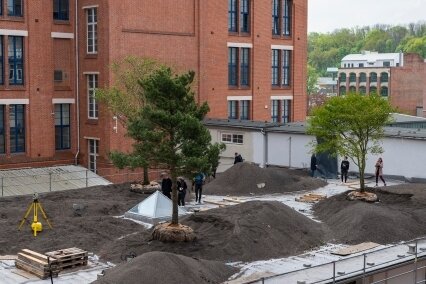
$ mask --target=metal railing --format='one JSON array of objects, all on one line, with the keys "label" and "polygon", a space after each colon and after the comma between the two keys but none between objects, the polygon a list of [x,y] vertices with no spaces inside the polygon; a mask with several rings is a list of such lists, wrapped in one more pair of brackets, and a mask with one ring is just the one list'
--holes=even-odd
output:
[{"label": "metal railing", "polygon": [[[290,276],[303,271],[304,275],[308,275],[311,270],[313,275],[318,276],[318,272],[313,272],[319,268],[329,272],[320,274],[325,276],[319,280],[317,276],[313,281],[306,280],[301,280],[296,283],[302,284],[337,283],[346,283],[349,281],[361,280],[362,284],[386,284],[388,280],[397,280],[405,276],[412,276],[412,281],[408,282],[405,280],[402,282],[393,282],[391,283],[417,284],[426,283],[426,265],[418,266],[419,258],[426,260],[426,246],[422,247],[419,251],[419,243],[426,245],[426,236],[404,243],[386,247],[381,249],[355,256],[311,267],[266,277],[263,277],[253,281],[241,282],[246,284],[291,283],[286,281],[286,276]],[[406,246],[415,245],[414,250],[406,255],[398,255],[391,259],[376,264],[375,262],[368,262],[369,257],[372,258],[374,254],[378,254],[384,251],[401,246]],[[373,282],[369,282],[366,277],[385,271],[396,269],[396,265],[407,267],[405,271],[398,273]],[[351,265],[360,267],[350,271],[340,272],[338,270],[339,264],[343,266],[342,264],[349,261],[355,262]],[[417,274],[423,270],[421,278]],[[356,263],[356,258],[360,259],[360,263]],[[410,268],[409,265],[414,265],[414,268]]]}]

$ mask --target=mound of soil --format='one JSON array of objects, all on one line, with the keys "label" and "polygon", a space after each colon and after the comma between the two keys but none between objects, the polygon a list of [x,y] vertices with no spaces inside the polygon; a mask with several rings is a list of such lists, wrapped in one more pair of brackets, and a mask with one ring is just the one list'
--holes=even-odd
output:
[{"label": "mound of soil", "polygon": [[310,219],[279,202],[269,202],[253,201],[237,205],[200,212],[182,219],[182,223],[191,227],[195,231],[197,238],[193,243],[165,243],[150,240],[148,235],[143,236],[144,241],[141,240],[141,236],[133,235],[126,238],[126,243],[119,244],[110,250],[121,250],[126,249],[126,253],[133,253],[139,255],[149,251],[166,251],[184,255],[212,260],[230,261],[248,261],[261,260],[298,254],[323,244],[324,234],[322,225]]},{"label": "mound of soil", "polygon": [[[256,165],[249,163],[237,163],[229,169],[217,176],[217,178],[204,186],[204,193],[212,195],[246,195],[253,194],[258,195],[289,192],[304,190],[313,190],[324,186],[328,183],[322,180],[310,177],[306,171],[272,167],[262,168]],[[264,184],[264,187],[259,188],[257,184]]]},{"label": "mound of soil", "polygon": [[425,193],[420,193],[417,199],[413,199],[413,193],[399,194],[394,192],[402,192],[397,188],[388,187],[386,190],[379,190],[375,192],[379,198],[379,202],[373,203],[368,203],[360,201],[348,201],[345,193],[329,198],[320,202],[314,206],[314,211],[318,218],[328,225],[332,233],[332,237],[339,243],[345,243],[356,244],[362,242],[370,241],[383,244],[387,244],[400,241],[406,241],[426,235],[426,206],[425,199],[421,196]]},{"label": "mound of soil", "polygon": [[219,262],[192,258],[180,255],[162,252],[149,252],[133,259],[129,262],[120,265],[114,268],[107,270],[105,276],[94,282],[98,284],[114,284],[118,283],[125,284],[141,283],[150,284],[164,283],[177,284],[185,283],[188,284],[204,284],[221,283],[227,280],[233,274],[238,270]]}]

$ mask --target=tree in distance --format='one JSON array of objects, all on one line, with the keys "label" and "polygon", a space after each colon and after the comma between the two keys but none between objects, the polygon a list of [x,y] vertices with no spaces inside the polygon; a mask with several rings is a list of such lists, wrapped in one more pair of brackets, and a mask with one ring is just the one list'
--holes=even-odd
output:
[{"label": "tree in distance", "polygon": [[[106,104],[107,108],[113,113],[116,118],[125,129],[128,129],[128,124],[134,117],[138,115],[139,110],[146,104],[144,88],[138,82],[151,75],[154,71],[159,69],[161,65],[152,59],[129,56],[120,61],[113,63],[111,67],[114,77],[114,82],[111,88],[101,88],[96,90],[96,99]],[[144,172],[143,185],[149,184],[148,165],[146,160],[135,157],[117,154],[116,152],[112,152],[109,156],[115,166],[121,169],[126,167],[133,169],[142,167]]]},{"label": "tree in distance", "polygon": [[351,158],[359,170],[360,180],[360,191],[365,192],[365,185],[364,176],[366,164],[366,157],[368,153],[375,154],[383,153],[383,149],[381,146],[381,140],[384,135],[384,126],[391,121],[391,114],[394,110],[386,99],[384,99],[376,94],[372,94],[367,96],[359,94],[351,93],[347,95],[334,97],[330,99],[323,105],[314,109],[308,121],[308,133],[315,136],[320,143],[313,143],[314,151],[319,153],[327,151],[335,155],[347,156]]}]

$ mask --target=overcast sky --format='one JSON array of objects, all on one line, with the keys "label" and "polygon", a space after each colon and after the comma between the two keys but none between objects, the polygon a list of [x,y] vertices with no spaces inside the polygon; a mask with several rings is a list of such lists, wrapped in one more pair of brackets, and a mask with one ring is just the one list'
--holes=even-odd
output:
[{"label": "overcast sky", "polygon": [[339,28],[346,28],[368,26],[373,25],[378,23],[395,25],[400,24],[407,24],[411,22],[426,21],[426,0],[308,0],[309,5],[308,16],[308,32],[331,32]]}]

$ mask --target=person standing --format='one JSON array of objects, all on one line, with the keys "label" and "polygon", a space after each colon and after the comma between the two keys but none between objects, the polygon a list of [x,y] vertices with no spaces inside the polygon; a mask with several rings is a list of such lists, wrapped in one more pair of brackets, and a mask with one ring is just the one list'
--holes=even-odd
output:
[{"label": "person standing", "polygon": [[198,172],[195,177],[194,180],[195,187],[196,201],[197,203],[201,204],[202,188],[205,180],[205,176],[202,172]]},{"label": "person standing", "polygon": [[234,164],[236,164],[240,162],[243,162],[243,159],[241,155],[236,152],[235,153]]},{"label": "person standing", "polygon": [[348,173],[350,164],[347,156],[345,156],[341,163],[341,181],[345,183],[347,182]]},{"label": "person standing", "polygon": [[161,185],[162,193],[170,199],[171,199],[172,185],[172,180],[171,180],[166,172],[161,173],[162,179]]},{"label": "person standing", "polygon": [[317,159],[315,153],[313,153],[311,157],[311,163],[310,167],[311,171],[311,177],[314,177],[315,176],[315,172],[317,168]]},{"label": "person standing", "polygon": [[383,177],[383,161],[381,157],[377,160],[377,161],[375,165],[376,171],[375,169],[376,185],[375,185],[377,188],[378,184],[378,179],[380,176],[380,178],[384,184],[385,187],[386,185],[386,183]]},{"label": "person standing", "polygon": [[185,198],[187,189],[187,185],[185,181],[182,177],[179,177],[177,182],[178,196],[178,205],[181,206],[185,206]]}]

